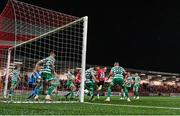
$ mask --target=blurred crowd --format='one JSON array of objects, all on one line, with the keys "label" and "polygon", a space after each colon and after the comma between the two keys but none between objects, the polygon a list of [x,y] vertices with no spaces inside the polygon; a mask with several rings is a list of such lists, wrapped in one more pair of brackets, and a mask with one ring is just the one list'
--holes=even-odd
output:
[{"label": "blurred crowd", "polygon": [[[164,93],[180,93],[180,86],[176,84],[171,85],[163,83],[164,84],[159,85],[155,85],[148,83],[141,83],[140,88],[140,93],[155,93],[159,94]],[[30,86],[29,88],[28,81],[28,76],[25,76],[20,82],[18,88],[16,88],[22,90],[20,89],[27,90],[32,88]],[[62,91],[66,91],[69,89],[66,86],[66,81],[68,80],[64,79],[59,81],[61,82],[60,83],[58,87],[57,88],[58,90]],[[0,90],[2,90],[4,85],[5,79],[6,78],[1,77],[0,80]],[[103,88],[103,91],[106,92],[109,84],[108,82],[106,83],[105,84]],[[113,91],[120,92],[121,90],[118,86],[117,87],[113,87],[112,90]],[[11,81],[9,77],[9,82],[8,87],[9,85],[8,89],[9,88],[11,84],[10,83]],[[80,85],[78,84],[76,84],[76,85],[78,89]],[[131,88],[130,93],[132,90]],[[95,89],[96,91],[96,86]]]},{"label": "blurred crowd", "polygon": [[163,83],[165,84],[159,85],[151,85],[148,83],[142,83],[140,89],[141,92],[145,92],[156,93],[180,93],[180,86],[179,86],[176,84],[171,85],[167,84]]}]

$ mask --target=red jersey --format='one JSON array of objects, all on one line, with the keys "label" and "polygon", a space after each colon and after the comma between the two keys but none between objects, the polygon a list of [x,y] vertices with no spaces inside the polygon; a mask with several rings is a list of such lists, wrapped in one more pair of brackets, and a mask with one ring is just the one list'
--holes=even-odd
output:
[{"label": "red jersey", "polygon": [[106,70],[102,69],[99,69],[96,74],[97,79],[100,81],[105,81],[105,74]]},{"label": "red jersey", "polygon": [[76,83],[80,83],[81,81],[81,73],[77,73],[76,78],[75,79]]}]

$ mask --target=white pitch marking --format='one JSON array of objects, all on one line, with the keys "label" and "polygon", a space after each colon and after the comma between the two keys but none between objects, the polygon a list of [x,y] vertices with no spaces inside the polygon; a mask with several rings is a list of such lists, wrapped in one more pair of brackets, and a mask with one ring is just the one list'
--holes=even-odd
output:
[{"label": "white pitch marking", "polygon": [[100,105],[105,105],[109,106],[107,105],[112,106],[119,106],[132,107],[142,108],[146,108],[159,109],[169,109],[172,110],[170,109],[175,110],[180,110],[180,108],[174,107],[165,107],[151,106],[146,106],[132,105],[126,105],[112,104],[107,104],[101,103],[97,103],[83,102],[87,104]]}]

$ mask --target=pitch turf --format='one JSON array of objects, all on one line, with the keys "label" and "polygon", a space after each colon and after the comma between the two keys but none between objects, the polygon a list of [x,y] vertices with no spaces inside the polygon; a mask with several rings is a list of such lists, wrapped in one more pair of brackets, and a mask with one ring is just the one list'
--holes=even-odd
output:
[{"label": "pitch turf", "polygon": [[141,97],[140,100],[132,100],[131,102],[127,102],[123,100],[120,100],[119,97],[112,97],[111,102],[105,102],[105,97],[101,97],[100,100],[96,99],[92,102],[88,102],[88,99],[85,99],[86,103],[67,103],[47,104],[41,103],[37,104],[22,104],[4,103],[0,103],[0,114],[3,115],[14,115],[12,114],[21,115],[45,115],[43,114],[50,115],[180,115],[180,97]]}]

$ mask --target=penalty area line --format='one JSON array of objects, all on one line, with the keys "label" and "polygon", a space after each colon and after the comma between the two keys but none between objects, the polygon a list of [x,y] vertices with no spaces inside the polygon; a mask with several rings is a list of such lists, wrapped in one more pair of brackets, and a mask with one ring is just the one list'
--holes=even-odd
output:
[{"label": "penalty area line", "polygon": [[100,103],[96,103],[84,102],[86,104],[98,105],[111,106],[124,107],[128,107],[139,108],[143,108],[156,109],[165,109],[176,110],[180,110],[180,108],[174,107],[165,107],[151,106],[147,106],[133,105],[127,105],[113,104]]}]

